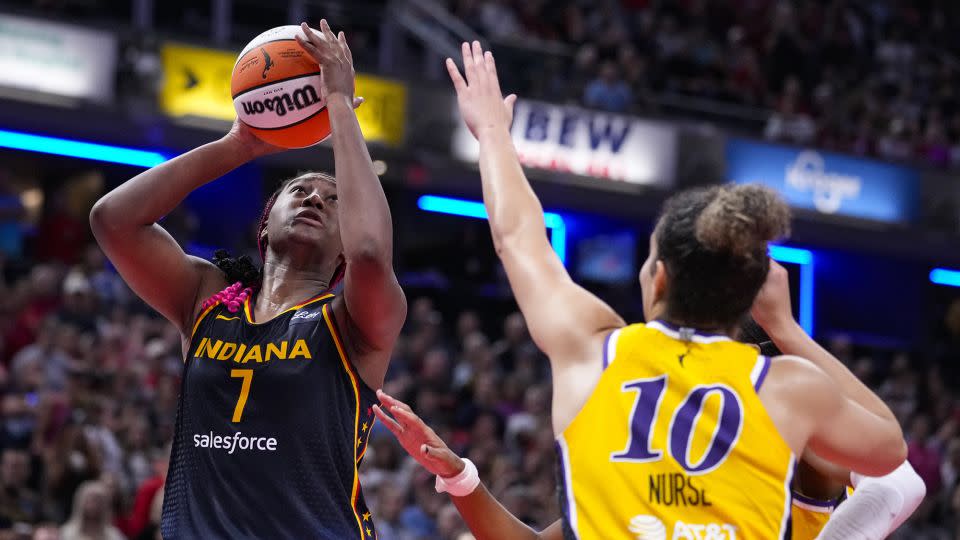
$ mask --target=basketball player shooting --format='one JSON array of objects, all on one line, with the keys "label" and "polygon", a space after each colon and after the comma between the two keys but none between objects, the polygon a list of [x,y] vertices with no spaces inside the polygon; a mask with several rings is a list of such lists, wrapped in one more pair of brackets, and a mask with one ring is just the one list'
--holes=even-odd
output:
[{"label": "basketball player shooting", "polygon": [[[263,266],[257,269],[248,258],[233,259],[221,253],[213,263],[186,254],[157,221],[176,207],[192,191],[247,162],[281,150],[259,140],[239,121],[226,136],[141,173],[104,196],[91,211],[91,226],[100,245],[133,291],[180,329],[185,364],[161,526],[163,538],[317,538],[331,540],[375,538],[375,530],[360,487],[357,469],[366,447],[376,389],[382,384],[391,351],[406,315],[406,301],[392,269],[392,228],[390,212],[354,112],[354,72],[351,54],[342,31],[338,36],[321,20],[322,38],[304,24],[299,42],[322,70],[322,91],[331,122],[336,176],[311,172],[284,181],[265,205],[257,235]],[[332,289],[343,278],[343,296],[333,296]],[[209,212],[232,211],[218,206]]]}]

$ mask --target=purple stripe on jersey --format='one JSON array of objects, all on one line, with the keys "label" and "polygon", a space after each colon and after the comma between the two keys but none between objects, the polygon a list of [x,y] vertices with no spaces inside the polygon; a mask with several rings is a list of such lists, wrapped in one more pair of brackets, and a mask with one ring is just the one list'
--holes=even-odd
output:
[{"label": "purple stripe on jersey", "polygon": [[611,339],[618,330],[613,330],[607,335],[604,343],[602,364],[604,370],[608,367],[609,363]]},{"label": "purple stripe on jersey", "polygon": [[757,378],[755,385],[755,390],[759,392],[762,385],[769,370],[770,365],[771,361],[769,357],[763,356],[763,366],[760,373]]},{"label": "purple stripe on jersey", "polygon": [[792,536],[792,505],[792,499],[795,495],[790,487],[793,485],[793,481],[796,473],[797,461],[795,458],[790,469],[790,474],[785,485],[786,491],[785,495],[787,499],[785,507],[786,517],[786,526],[782,528],[780,540],[791,540]]},{"label": "purple stripe on jersey", "polygon": [[810,506],[827,509],[831,509],[836,508],[839,504],[841,499],[840,497],[825,501],[807,497],[794,491],[792,493],[793,499]]}]

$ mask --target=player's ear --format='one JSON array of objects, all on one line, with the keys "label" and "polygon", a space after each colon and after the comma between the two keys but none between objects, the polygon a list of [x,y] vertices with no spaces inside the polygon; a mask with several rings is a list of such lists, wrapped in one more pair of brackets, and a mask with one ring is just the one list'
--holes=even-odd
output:
[{"label": "player's ear", "polygon": [[658,259],[655,263],[652,284],[653,286],[652,303],[655,304],[659,303],[665,300],[667,292],[669,286],[667,273],[663,261]]}]

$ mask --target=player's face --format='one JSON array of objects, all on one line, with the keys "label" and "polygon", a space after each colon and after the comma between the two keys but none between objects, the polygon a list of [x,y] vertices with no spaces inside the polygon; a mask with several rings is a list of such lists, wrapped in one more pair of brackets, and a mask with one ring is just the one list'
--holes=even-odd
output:
[{"label": "player's face", "polygon": [[319,175],[305,175],[294,180],[284,187],[270,211],[266,231],[269,243],[275,250],[280,249],[287,243],[308,244],[326,253],[338,255],[343,251],[340,237],[337,192],[335,182]]}]

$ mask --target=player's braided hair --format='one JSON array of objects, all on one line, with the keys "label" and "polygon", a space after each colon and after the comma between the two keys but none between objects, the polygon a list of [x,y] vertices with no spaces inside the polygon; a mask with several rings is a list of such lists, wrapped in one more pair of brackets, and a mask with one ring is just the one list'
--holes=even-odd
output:
[{"label": "player's braided hair", "polygon": [[[232,284],[204,301],[200,310],[204,310],[217,303],[223,303],[229,311],[236,312],[243,303],[262,284],[262,267],[256,266],[249,256],[231,257],[227,250],[216,250],[212,262],[223,272],[227,282]],[[319,175],[335,182],[333,177],[324,173],[311,172],[292,177],[283,181],[267,200],[259,220],[257,230],[257,243],[261,261],[265,261],[268,239],[264,234],[270,213],[280,193],[294,181],[309,175]],[[345,263],[337,267],[329,283],[328,289],[332,289],[342,280],[345,270]]]},{"label": "player's braided hair", "polygon": [[664,262],[670,283],[667,293],[667,317],[684,324],[703,327],[733,327],[738,325],[751,306],[769,271],[767,242],[788,235],[790,216],[788,207],[776,193],[767,188],[755,185],[730,185],[695,189],[679,193],[668,200],[656,228],[658,258]]}]

